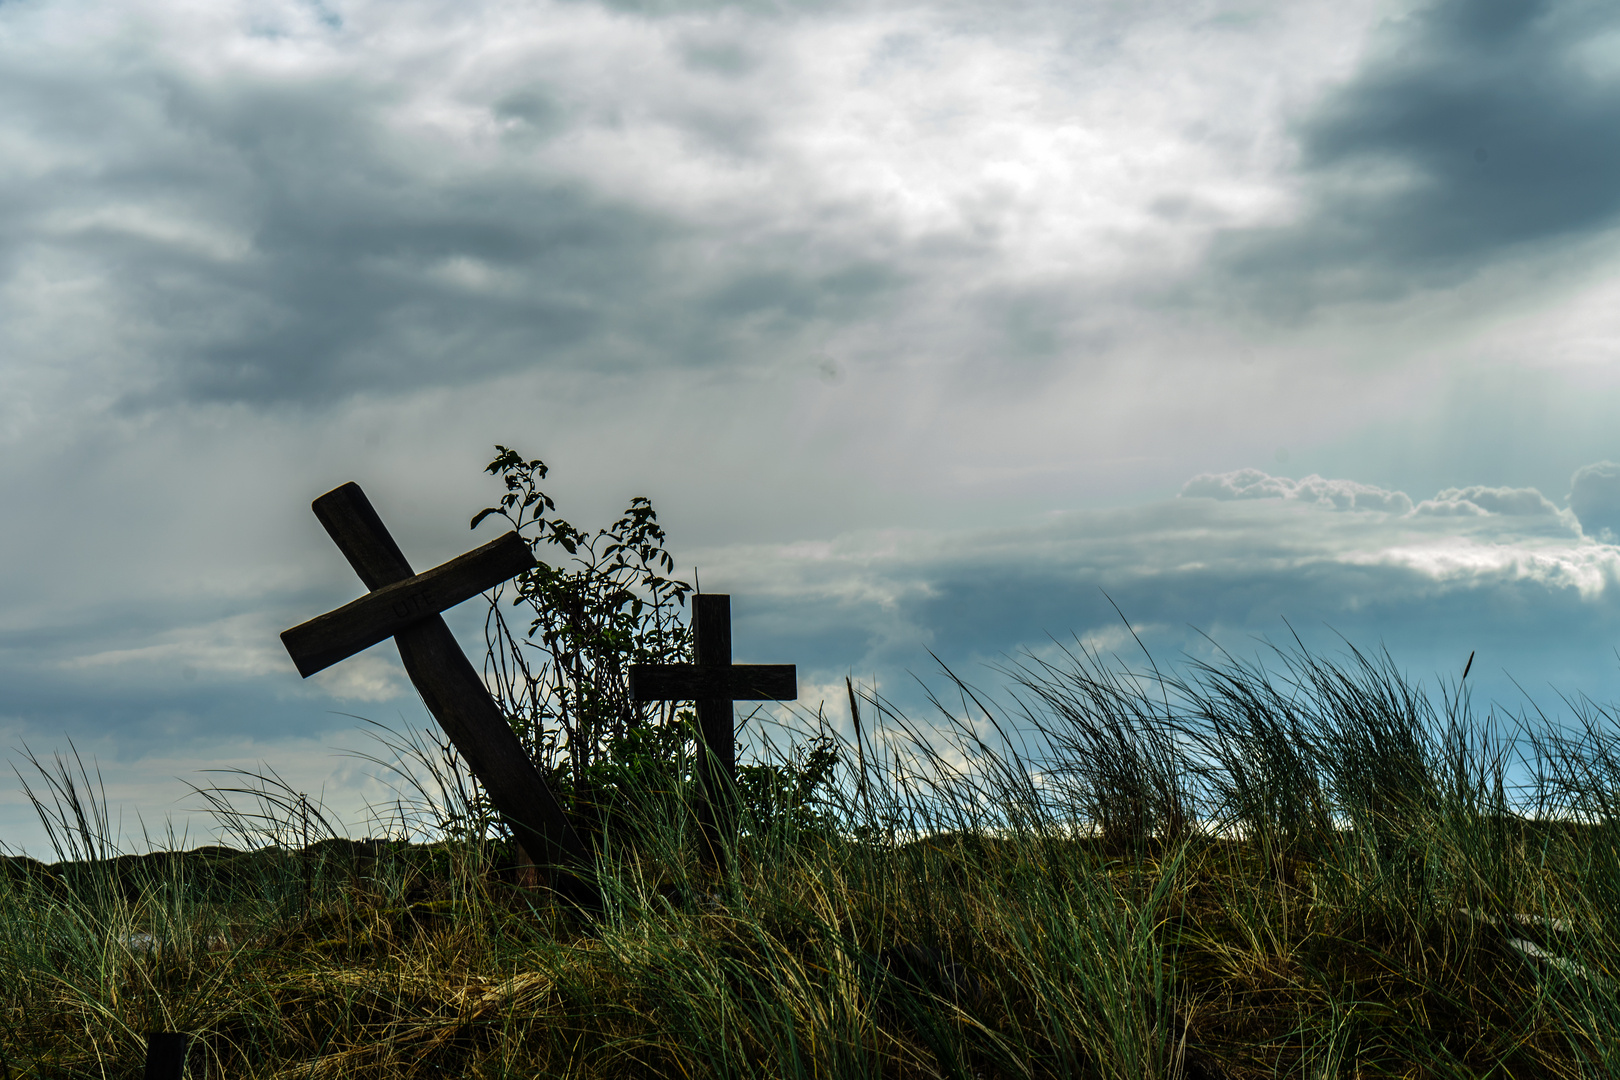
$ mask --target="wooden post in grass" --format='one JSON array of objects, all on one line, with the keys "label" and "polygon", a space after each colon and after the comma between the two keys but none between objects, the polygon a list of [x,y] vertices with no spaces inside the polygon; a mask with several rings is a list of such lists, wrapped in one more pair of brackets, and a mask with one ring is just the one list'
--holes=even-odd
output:
[{"label": "wooden post in grass", "polygon": [[155,1032],[146,1032],[147,1048],[144,1069],[144,1080],[182,1080],[189,1039],[188,1034],[183,1032]]},{"label": "wooden post in grass", "polygon": [[416,574],[359,487],[350,482],[313,501],[314,512],[370,592],[355,601],[284,632],[281,638],[304,678],[389,637],[394,638],[407,673],[429,709],[476,776],[524,851],[541,851],[551,865],[562,869],[558,889],[577,903],[594,907],[600,901],[594,890],[569,870],[588,866],[587,851],[563,809],[523,749],[506,718],[447,627],[440,613],[536,565],[528,544],[514,531],[425,573]]},{"label": "wooden post in grass", "polygon": [[736,836],[735,742],[732,707],[735,700],[793,700],[797,698],[795,665],[733,665],[730,619],[730,597],[726,594],[698,594],[693,597],[694,664],[633,665],[628,669],[630,698],[643,701],[695,701],[701,739],[698,756],[699,801],[698,819],[705,857],[713,867],[723,866],[724,841]]}]

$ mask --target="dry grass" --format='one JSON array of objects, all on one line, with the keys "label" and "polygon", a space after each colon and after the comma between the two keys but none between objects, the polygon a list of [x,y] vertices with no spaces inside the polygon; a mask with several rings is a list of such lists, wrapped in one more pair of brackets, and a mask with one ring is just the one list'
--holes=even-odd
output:
[{"label": "dry grass", "polygon": [[[1178,680],[1107,672],[1086,654],[1026,670],[1018,730],[968,694],[940,715],[945,741],[868,702],[879,735],[857,758],[868,773],[862,796],[824,806],[821,822],[759,824],[740,842],[734,876],[717,880],[689,856],[680,812],[635,822],[596,867],[609,903],[591,919],[513,883],[489,843],[399,846],[373,854],[336,842],[244,854],[9,867],[0,901],[0,1044],[12,1076],[134,1076],[148,1029],[193,1031],[192,1077],[590,1076],[1335,1077],[1588,1077],[1620,1072],[1620,841],[1612,717],[1582,703],[1571,727],[1521,719],[1511,739],[1454,691],[1433,704],[1384,665],[1357,658],[1340,665],[1286,653],[1279,676],[1256,667],[1196,668]],[[1516,747],[1526,787],[1515,792],[1507,750]]]}]

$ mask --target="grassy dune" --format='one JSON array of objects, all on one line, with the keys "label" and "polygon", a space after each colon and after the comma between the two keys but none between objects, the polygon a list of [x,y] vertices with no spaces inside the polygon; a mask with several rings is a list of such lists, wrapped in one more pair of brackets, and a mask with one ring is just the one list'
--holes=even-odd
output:
[{"label": "grassy dune", "polygon": [[848,1076],[1076,1077],[1605,1076],[1620,1071],[1620,728],[1605,709],[1570,701],[1562,718],[1475,709],[1458,685],[1427,695],[1381,658],[1278,652],[1266,667],[1232,661],[1136,675],[1082,652],[1013,667],[1014,693],[989,703],[957,682],[925,725],[866,700],[861,741],[841,746],[841,780],[823,803],[748,820],[729,875],[712,875],[697,861],[679,785],[622,794],[596,849],[606,910],[592,917],[565,907],[485,840],[373,846],[311,839],[303,808],[269,802],[279,845],[115,859],[84,782],[65,790],[66,768],[41,773],[64,862],[6,861],[0,899],[0,1047],[11,1076],[137,1076],[147,1029],[192,1031],[191,1077]]}]

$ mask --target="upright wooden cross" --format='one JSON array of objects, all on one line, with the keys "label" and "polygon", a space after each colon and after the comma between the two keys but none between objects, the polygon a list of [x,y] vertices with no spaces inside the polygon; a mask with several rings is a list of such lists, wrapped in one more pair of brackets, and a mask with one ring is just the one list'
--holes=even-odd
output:
[{"label": "upright wooden cross", "polygon": [[699,793],[698,820],[706,858],[715,866],[723,865],[724,837],[735,837],[735,744],[732,707],[735,700],[793,700],[797,698],[796,669],[794,665],[733,665],[730,619],[730,597],[726,594],[698,594],[693,597],[694,664],[632,665],[628,671],[630,698],[645,701],[695,701],[702,742],[698,765]]},{"label": "upright wooden cross", "polygon": [[350,482],[314,500],[313,511],[371,592],[355,601],[284,632],[281,636],[301,675],[307,677],[390,636],[394,638],[409,677],[524,849],[543,851],[549,863],[564,870],[555,884],[574,901],[593,907],[599,900],[594,889],[567,870],[588,866],[588,852],[566,814],[527,754],[482,680],[457,643],[439,613],[537,565],[528,544],[514,531],[425,573],[416,575],[359,486]]}]

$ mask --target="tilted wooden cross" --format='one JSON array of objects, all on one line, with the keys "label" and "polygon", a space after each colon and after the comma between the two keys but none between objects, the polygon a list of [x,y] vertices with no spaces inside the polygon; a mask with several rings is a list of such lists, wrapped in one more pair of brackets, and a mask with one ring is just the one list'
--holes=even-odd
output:
[{"label": "tilted wooden cross", "polygon": [[281,637],[302,676],[306,677],[392,636],[407,672],[426,704],[525,850],[541,849],[549,863],[564,872],[552,883],[573,901],[592,907],[600,902],[595,890],[568,869],[589,866],[588,852],[563,809],[528,756],[496,702],[450,632],[439,613],[537,565],[528,543],[514,531],[429,571],[416,575],[359,486],[350,482],[314,500],[313,511],[371,592],[355,601],[284,632]]},{"label": "tilted wooden cross", "polygon": [[694,664],[632,665],[628,671],[630,698],[645,701],[695,701],[702,742],[698,763],[699,793],[698,818],[706,857],[712,865],[723,865],[725,847],[721,838],[736,836],[735,742],[732,707],[735,700],[793,700],[797,698],[796,669],[794,665],[733,665],[729,594],[698,594],[693,597],[692,619]]}]

